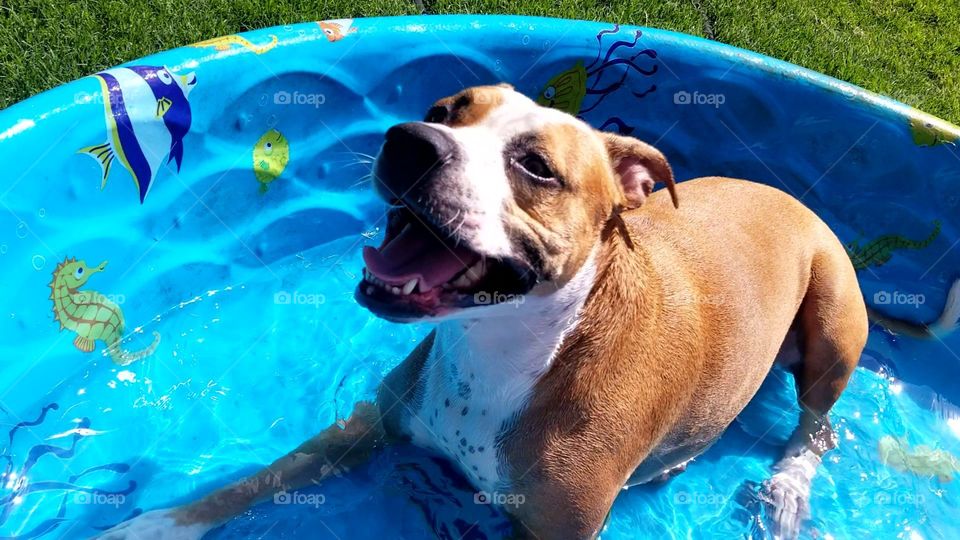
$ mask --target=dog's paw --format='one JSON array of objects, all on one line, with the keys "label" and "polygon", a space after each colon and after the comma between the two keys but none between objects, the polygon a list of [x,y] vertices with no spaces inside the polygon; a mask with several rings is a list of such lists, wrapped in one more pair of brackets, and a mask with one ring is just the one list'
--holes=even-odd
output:
[{"label": "dog's paw", "polygon": [[210,528],[203,524],[186,524],[178,523],[174,510],[168,509],[147,512],[125,522],[121,523],[97,536],[95,540],[200,540]]},{"label": "dog's paw", "polygon": [[775,474],[763,484],[760,494],[760,498],[766,507],[768,521],[774,538],[780,540],[796,539],[799,535],[801,525],[810,515],[809,502],[812,480],[820,463],[820,457],[806,449],[798,455],[783,459],[775,467]]}]

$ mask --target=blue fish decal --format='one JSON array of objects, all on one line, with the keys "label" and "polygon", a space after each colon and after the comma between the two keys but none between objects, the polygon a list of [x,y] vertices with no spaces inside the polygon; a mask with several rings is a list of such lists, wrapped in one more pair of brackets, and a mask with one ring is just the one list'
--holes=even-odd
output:
[{"label": "blue fish decal", "polygon": [[174,161],[178,173],[183,157],[183,140],[191,126],[191,110],[187,97],[197,81],[193,72],[178,76],[162,66],[130,66],[110,69],[93,76],[100,81],[105,111],[108,139],[105,143],[82,148],[78,152],[88,154],[98,161],[102,169],[101,191],[105,186],[114,160],[119,161],[132,177],[138,189],[142,205],[160,168]]}]

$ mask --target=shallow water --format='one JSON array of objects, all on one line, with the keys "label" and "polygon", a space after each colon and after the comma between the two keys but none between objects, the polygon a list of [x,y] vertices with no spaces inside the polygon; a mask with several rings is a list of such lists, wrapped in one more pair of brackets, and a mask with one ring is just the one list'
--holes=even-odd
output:
[{"label": "shallow water", "polygon": [[[45,443],[64,448],[76,436],[74,455],[59,459],[49,454],[40,456],[27,475],[26,486],[65,480],[91,467],[120,463],[125,471],[97,470],[72,483],[104,491],[97,493],[58,489],[26,493],[7,484],[4,495],[14,494],[19,500],[6,503],[5,534],[22,535],[56,515],[65,500],[63,520],[49,537],[77,537],[119,521],[137,508],[148,509],[178,501],[266,464],[323,427],[348,414],[354,401],[371,397],[378,382],[428,330],[424,325],[395,325],[373,318],[351,300],[361,245],[372,240],[352,235],[280,260],[260,270],[231,269],[219,288],[184,297],[144,330],[159,329],[165,339],[149,360],[121,369],[98,355],[47,393],[18,403],[17,410],[39,412],[44,404],[58,404],[38,426],[20,428],[13,436],[12,460],[17,471],[32,450]],[[887,537],[956,538],[960,530],[956,521],[960,484],[898,472],[880,463],[877,448],[880,436],[893,435],[958,453],[960,425],[941,399],[938,409],[923,401],[936,395],[902,383],[890,374],[887,355],[902,343],[875,332],[861,366],[832,414],[841,440],[839,448],[829,454],[815,482],[807,538],[845,538],[881,532]],[[295,502],[261,504],[214,533],[213,538],[301,537],[340,538],[421,537],[434,529],[449,538],[496,538],[508,523],[492,507],[474,503],[474,490],[450,465],[413,447],[390,449],[366,467],[311,490]],[[760,534],[757,486],[766,478],[797,416],[790,376],[776,370],[749,408],[716,445],[668,483],[625,490],[618,499],[602,538],[673,537],[725,537]],[[65,340],[17,385],[28,385],[75,358]],[[50,438],[73,428],[84,417],[95,434]]]}]

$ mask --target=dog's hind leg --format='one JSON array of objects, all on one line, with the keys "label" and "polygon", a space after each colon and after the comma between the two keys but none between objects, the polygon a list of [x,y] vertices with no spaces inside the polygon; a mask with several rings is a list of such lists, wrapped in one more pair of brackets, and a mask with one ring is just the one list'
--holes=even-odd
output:
[{"label": "dog's hind leg", "polygon": [[762,496],[771,513],[774,538],[793,538],[798,535],[800,524],[809,512],[810,485],[823,455],[837,444],[828,414],[844,389],[859,360],[868,332],[867,314],[854,271],[842,250],[834,249],[815,255],[806,295],[798,312],[795,326],[799,332],[797,342],[800,352],[800,361],[790,366],[795,377],[801,413],[799,423],[790,439],[784,457],[775,465],[775,474],[764,485]]}]

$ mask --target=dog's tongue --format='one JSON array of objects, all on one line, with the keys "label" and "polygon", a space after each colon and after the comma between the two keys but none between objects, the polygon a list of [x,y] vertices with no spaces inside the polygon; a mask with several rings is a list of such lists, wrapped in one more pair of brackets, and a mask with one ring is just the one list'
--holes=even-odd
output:
[{"label": "dog's tongue", "polygon": [[385,282],[395,285],[402,286],[412,278],[421,279],[421,292],[447,282],[475,261],[477,254],[463,247],[450,247],[434,236],[435,235],[417,224],[410,224],[399,235],[380,248],[366,246],[363,251],[363,257],[368,271]]}]

